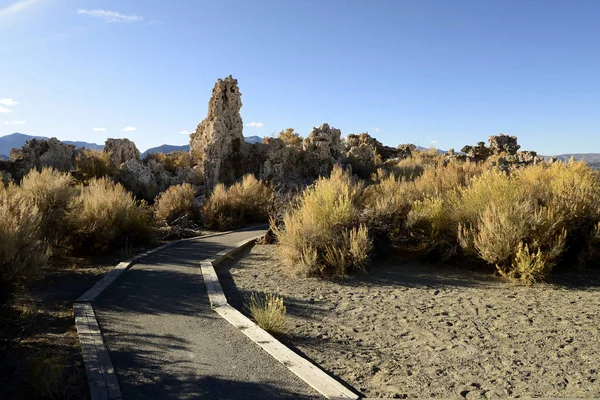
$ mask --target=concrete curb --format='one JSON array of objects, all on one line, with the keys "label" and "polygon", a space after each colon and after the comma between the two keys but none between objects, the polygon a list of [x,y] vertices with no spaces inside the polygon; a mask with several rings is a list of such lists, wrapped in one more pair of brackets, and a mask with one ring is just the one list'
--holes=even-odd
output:
[{"label": "concrete curb", "polygon": [[206,259],[201,264],[201,270],[211,305],[216,312],[286,367],[292,372],[328,399],[359,399],[360,397],[310,362],[297,354],[261,328],[228,303],[223,291],[214,267],[230,256],[253,243],[265,234],[261,234],[255,237],[238,242],[232,249],[225,250],[217,254],[214,259]]},{"label": "concrete curb", "polygon": [[128,260],[121,262],[75,301],[73,307],[76,328],[78,333],[87,378],[90,390],[91,400],[121,400],[122,396],[116,374],[102,335],[93,307],[93,303],[103,291],[121,275],[129,269],[137,262],[146,257],[180,242],[219,236],[235,232],[229,231],[183,239],[175,240],[140,254]]}]

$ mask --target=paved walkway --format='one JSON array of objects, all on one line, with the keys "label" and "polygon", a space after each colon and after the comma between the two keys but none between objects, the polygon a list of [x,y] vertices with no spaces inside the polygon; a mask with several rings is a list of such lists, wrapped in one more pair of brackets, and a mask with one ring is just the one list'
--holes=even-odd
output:
[{"label": "paved walkway", "polygon": [[240,241],[257,235],[261,230],[248,230],[207,238],[181,242],[143,259],[124,274],[104,292],[95,303],[96,313],[114,366],[118,376],[124,400],[143,399],[313,399],[321,397],[306,384],[211,309],[199,266],[201,260],[208,258]]}]

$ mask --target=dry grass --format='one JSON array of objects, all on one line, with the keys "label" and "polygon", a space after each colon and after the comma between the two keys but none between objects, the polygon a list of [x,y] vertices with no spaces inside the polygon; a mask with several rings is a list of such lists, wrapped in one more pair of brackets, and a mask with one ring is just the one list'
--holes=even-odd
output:
[{"label": "dry grass", "polygon": [[150,160],[154,160],[162,164],[163,164],[165,170],[172,173],[176,173],[178,169],[181,169],[189,167],[193,167],[193,161],[191,156],[189,152],[181,151],[176,151],[169,153],[152,153],[145,156],[146,161]]},{"label": "dry grass", "polygon": [[500,172],[488,171],[472,181],[471,185],[457,192],[451,199],[449,209],[450,219],[458,228],[459,243],[467,253],[477,254],[480,258],[495,266],[501,274],[528,284],[543,279],[564,255],[568,246],[572,256],[580,261],[590,258],[594,246],[588,245],[594,240],[595,230],[600,219],[600,174],[582,163],[572,162],[536,165],[516,170],[510,176]]},{"label": "dry grass", "polygon": [[218,184],[208,199],[200,209],[205,227],[223,230],[239,227],[246,223],[259,222],[268,222],[268,209],[272,201],[273,192],[264,182],[257,180],[252,174],[248,174],[243,177],[243,180],[227,188],[222,184]]},{"label": "dry grass", "polygon": [[299,134],[294,131],[294,128],[287,128],[287,129],[280,131],[279,135],[277,136],[287,145],[289,145],[297,147],[301,147],[302,145],[303,139]]},{"label": "dry grass", "polygon": [[170,223],[179,218],[186,215],[191,216],[195,214],[194,205],[195,203],[194,188],[188,183],[169,187],[166,191],[160,194],[156,199],[154,206],[155,212],[155,216],[158,221],[163,221]]},{"label": "dry grass", "polygon": [[47,263],[47,244],[42,235],[43,216],[36,205],[29,201],[25,200],[19,196],[19,189],[16,185],[12,184],[7,187],[0,185],[0,304],[5,300],[11,287],[24,282],[39,275],[42,269]]},{"label": "dry grass", "polygon": [[126,240],[130,242],[140,242],[150,240],[152,227],[151,220],[151,212],[145,202],[137,203],[132,194],[126,191],[122,185],[114,183],[107,178],[91,179],[89,186],[80,186],[78,195],[73,200],[71,204],[71,210],[68,217],[70,226],[73,231],[74,244],[83,249],[101,249]]},{"label": "dry grass", "polygon": [[59,221],[64,221],[69,208],[70,203],[76,194],[75,182],[69,174],[59,172],[51,168],[45,168],[40,172],[32,169],[22,180],[18,193],[18,197],[35,205],[41,214],[42,218],[41,227],[42,233],[45,239],[49,241],[52,245],[56,246],[65,241],[68,235],[68,227]]},{"label": "dry grass", "polygon": [[286,308],[282,297],[271,293],[263,292],[262,294],[252,293],[248,302],[247,307],[252,317],[261,328],[272,334],[280,334],[285,332],[285,326]]},{"label": "dry grass", "polygon": [[342,171],[340,167],[335,167],[329,178],[321,178],[313,185],[305,190],[292,210],[283,217],[283,227],[272,227],[279,243],[279,255],[286,266],[302,275],[323,275],[342,276],[353,270],[365,270],[371,246],[367,228],[360,224],[360,213],[364,188],[363,184],[353,182],[348,173]]},{"label": "dry grass", "polygon": [[82,149],[76,158],[76,169],[81,175],[84,180],[87,181],[93,178],[101,178],[105,176],[112,175],[116,172],[114,168],[110,166],[110,154],[99,150]]}]

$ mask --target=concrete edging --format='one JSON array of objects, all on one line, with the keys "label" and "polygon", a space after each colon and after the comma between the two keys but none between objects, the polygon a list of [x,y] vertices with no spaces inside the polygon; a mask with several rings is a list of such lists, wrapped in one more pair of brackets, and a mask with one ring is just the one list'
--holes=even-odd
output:
[{"label": "concrete edging", "polygon": [[359,399],[360,397],[313,364],[294,352],[229,304],[223,291],[214,267],[230,256],[253,243],[265,234],[261,234],[253,238],[247,239],[237,243],[234,248],[219,252],[213,259],[205,259],[201,264],[201,270],[211,305],[216,312],[286,367],[292,372],[328,399]]},{"label": "concrete edging", "polygon": [[121,275],[128,270],[138,261],[152,254],[181,242],[186,241],[223,235],[233,232],[229,231],[195,237],[175,240],[135,256],[128,260],[121,262],[75,301],[73,305],[75,324],[78,334],[91,397],[91,400],[123,400],[118,380],[109,353],[103,340],[102,334],[94,311],[93,304],[97,297]]}]

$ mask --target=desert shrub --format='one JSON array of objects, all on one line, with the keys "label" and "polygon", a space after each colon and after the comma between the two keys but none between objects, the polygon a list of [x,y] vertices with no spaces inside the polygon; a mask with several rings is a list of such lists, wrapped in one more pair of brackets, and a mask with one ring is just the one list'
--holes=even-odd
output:
[{"label": "desert shrub", "polygon": [[110,162],[110,154],[99,150],[83,149],[77,155],[75,164],[77,172],[82,176],[83,180],[89,180],[93,178],[100,178],[106,176],[115,174],[115,168],[111,167]]},{"label": "desert shrub", "polygon": [[280,131],[279,135],[277,136],[287,145],[291,145],[297,147],[301,147],[302,145],[303,139],[299,134],[294,131],[294,128],[287,128],[287,129]]},{"label": "desert shrub", "polygon": [[433,253],[447,258],[455,253],[456,241],[456,226],[452,226],[452,222],[448,207],[448,197],[457,190],[470,184],[472,178],[481,174],[484,169],[480,164],[451,162],[426,166],[418,177],[405,176],[380,169],[373,179],[376,183],[367,188],[365,194],[365,208],[363,219],[375,241],[376,248],[386,248],[390,246],[418,254],[426,254]]},{"label": "desert shrub", "polygon": [[261,294],[252,293],[247,305],[247,307],[252,317],[261,328],[270,333],[275,334],[279,334],[285,332],[285,326],[286,308],[282,297],[269,293],[265,292]]},{"label": "desert shrub", "polygon": [[52,245],[56,245],[65,240],[68,233],[68,227],[63,222],[66,217],[70,203],[76,192],[73,179],[68,173],[62,173],[51,168],[45,168],[40,172],[32,170],[23,178],[18,193],[18,197],[35,205],[39,211],[42,219],[40,228],[43,235]]},{"label": "desert shrub", "polygon": [[436,149],[430,148],[432,149],[413,152],[411,156],[398,161],[389,161],[384,164],[385,168],[396,176],[405,180],[412,180],[420,176],[424,172],[426,168],[439,166],[443,164],[443,156],[438,153]]},{"label": "desert shrub", "polygon": [[157,197],[154,205],[155,211],[155,216],[158,221],[166,221],[168,224],[185,215],[190,216],[194,215],[194,206],[195,200],[193,187],[188,183],[169,187],[166,191],[162,193]]},{"label": "desert shrub", "polygon": [[[496,171],[486,171],[480,176],[473,179],[471,185],[458,191],[450,199],[450,226],[457,226],[459,244],[467,254],[475,254],[488,263],[494,265],[502,275],[517,279],[525,283],[532,283],[542,279],[548,274],[564,253],[568,239],[576,231],[578,214],[573,212],[567,204],[565,187],[570,188],[571,196],[580,197],[581,203],[575,200],[573,205],[587,213],[593,213],[593,207],[590,201],[594,196],[588,197],[581,193],[576,195],[577,190],[570,184],[565,186],[564,180],[570,181],[580,179],[590,173],[574,165],[566,165],[560,166],[539,165],[516,170],[510,175]],[[590,221],[588,235],[592,234],[595,224]]]},{"label": "desert shrub", "polygon": [[174,151],[176,152],[164,153],[158,152],[145,155],[145,161],[154,160],[162,164],[163,164],[165,170],[172,173],[176,173],[178,169],[181,169],[193,166],[193,161],[191,156],[189,152],[181,151]]},{"label": "desert shrub", "polygon": [[151,211],[145,202],[137,203],[132,194],[126,191],[121,184],[117,184],[106,178],[94,179],[90,181],[88,186],[80,186],[78,195],[72,201],[68,218],[73,234],[74,244],[83,249],[101,249],[111,245],[120,244],[126,240],[131,243],[147,241],[151,235]]},{"label": "desert shrub", "polygon": [[570,161],[565,163],[541,164],[522,169],[516,172],[517,176],[535,197],[537,202],[542,205],[551,206],[555,213],[563,219],[563,228],[568,231],[567,244],[569,249],[569,253],[582,268],[587,261],[594,259],[594,233],[600,218],[600,172],[592,168],[583,162]]},{"label": "desert shrub", "polygon": [[284,264],[299,273],[306,275],[323,275],[342,276],[353,270],[365,270],[371,246],[367,228],[359,223],[364,188],[363,184],[353,182],[350,176],[339,167],[335,167],[329,178],[322,177],[302,193],[293,209],[284,216],[282,227],[273,227],[278,243],[278,250]]},{"label": "desert shrub", "polygon": [[252,174],[248,174],[243,177],[242,181],[235,184],[228,188],[222,184],[217,185],[206,202],[201,206],[201,212],[204,225],[209,228],[215,228],[221,230],[229,229],[239,227],[246,223],[259,222],[268,222],[268,211],[273,195],[272,191],[264,182],[257,180]]},{"label": "desert shrub", "polygon": [[42,236],[41,227],[43,218],[36,205],[18,196],[19,187],[11,183],[8,187],[0,186],[0,302],[4,301],[12,286],[22,283],[38,275],[47,262],[47,245]]}]

